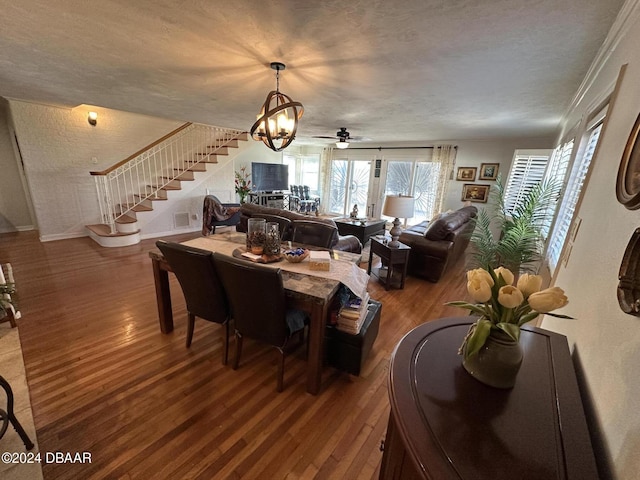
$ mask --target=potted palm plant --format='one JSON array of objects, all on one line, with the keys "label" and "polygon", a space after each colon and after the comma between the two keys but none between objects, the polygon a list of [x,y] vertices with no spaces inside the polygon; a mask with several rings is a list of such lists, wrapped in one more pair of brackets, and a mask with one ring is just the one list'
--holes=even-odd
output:
[{"label": "potted palm plant", "polygon": [[549,227],[555,210],[555,205],[560,189],[560,184],[555,181],[542,181],[535,185],[514,208],[509,209],[505,201],[505,188],[499,175],[490,193],[490,206],[480,210],[475,220],[476,226],[470,240],[472,247],[470,262],[471,268],[489,268],[493,269],[503,266],[514,272],[535,272],[543,250],[543,231]]}]

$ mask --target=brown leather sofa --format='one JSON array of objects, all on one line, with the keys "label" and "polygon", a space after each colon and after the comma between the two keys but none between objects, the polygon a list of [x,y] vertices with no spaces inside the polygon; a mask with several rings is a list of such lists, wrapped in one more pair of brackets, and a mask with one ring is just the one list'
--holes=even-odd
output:
[{"label": "brown leather sofa", "polygon": [[467,206],[455,211],[444,213],[438,218],[430,222],[426,221],[405,230],[400,236],[399,241],[411,247],[408,265],[408,273],[435,283],[441,278],[446,271],[448,266],[454,264],[464,253],[468,245],[475,226],[475,218],[477,214],[477,208],[473,206]]},{"label": "brown leather sofa", "polygon": [[[254,216],[273,215],[290,220],[292,222],[297,220],[310,221],[330,225],[336,228],[336,233],[331,245],[331,249],[355,253],[361,253],[362,249],[362,245],[358,238],[352,235],[339,235],[334,220],[316,217],[312,215],[305,215],[286,210],[262,206],[248,203],[243,203],[240,209],[240,222],[236,226],[236,230],[240,232],[246,232],[248,219]],[[289,228],[282,238],[283,241],[291,240],[292,228]]]}]

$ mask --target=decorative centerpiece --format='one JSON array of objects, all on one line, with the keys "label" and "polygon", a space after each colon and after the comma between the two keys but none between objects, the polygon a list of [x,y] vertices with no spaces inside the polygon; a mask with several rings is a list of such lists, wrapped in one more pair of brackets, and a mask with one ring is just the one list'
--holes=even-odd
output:
[{"label": "decorative centerpiece", "polygon": [[249,181],[250,173],[246,173],[246,167],[241,167],[240,172],[236,171],[235,174],[235,193],[240,197],[240,203],[245,203],[247,195],[251,192],[251,179]]},{"label": "decorative centerpiece", "polygon": [[449,302],[445,305],[463,308],[481,316],[470,328],[462,343],[458,353],[463,355],[463,366],[468,373],[481,382],[497,388],[511,388],[515,383],[523,356],[519,341],[521,327],[541,314],[570,319],[570,316],[549,313],[568,304],[568,300],[561,288],[554,287],[541,290],[542,276],[523,273],[514,285],[515,275],[503,266],[494,270],[478,268],[467,272],[467,290],[475,303],[459,301]]},{"label": "decorative centerpiece", "polygon": [[284,250],[284,258],[288,261],[292,263],[299,263],[309,256],[309,250],[298,247],[299,248]]},{"label": "decorative centerpiece", "polygon": [[280,255],[280,241],[279,224],[275,222],[267,222],[266,225],[266,235],[264,245],[264,254],[273,256]]},{"label": "decorative centerpiece", "polygon": [[248,221],[246,245],[246,251],[258,255],[262,255],[264,251],[264,246],[266,238],[266,220],[262,218],[250,218]]}]

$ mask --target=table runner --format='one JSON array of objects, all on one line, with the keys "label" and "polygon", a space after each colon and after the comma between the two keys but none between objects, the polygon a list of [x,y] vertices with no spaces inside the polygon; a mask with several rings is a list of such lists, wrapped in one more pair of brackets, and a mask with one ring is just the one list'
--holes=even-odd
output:
[{"label": "table runner", "polygon": [[[365,271],[352,262],[336,259],[331,259],[331,267],[330,271],[316,271],[309,268],[308,258],[299,263],[292,263],[285,260],[268,264],[261,264],[286,271],[324,278],[332,279],[340,282],[352,291],[352,293],[360,298],[364,298],[366,292],[369,276]],[[213,236],[203,237],[183,242],[184,245],[211,251],[222,253],[226,255],[233,256],[233,251],[240,246],[244,246],[244,239],[242,244],[224,239],[217,239]]]}]

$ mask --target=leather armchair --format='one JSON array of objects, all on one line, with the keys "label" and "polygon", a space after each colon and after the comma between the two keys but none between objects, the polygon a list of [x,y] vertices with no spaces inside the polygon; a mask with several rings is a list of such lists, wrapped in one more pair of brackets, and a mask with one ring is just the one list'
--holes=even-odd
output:
[{"label": "leather armchair", "polygon": [[337,234],[337,228],[326,224],[304,220],[293,220],[293,229],[292,240],[295,242],[309,245],[313,245],[325,248],[331,248],[334,238]]},{"label": "leather armchair", "polygon": [[448,266],[454,263],[463,256],[475,227],[475,218],[477,214],[477,208],[473,206],[468,206],[452,212],[445,213],[439,218],[431,222],[426,221],[405,230],[400,236],[399,241],[411,247],[408,265],[408,274],[422,278],[435,283],[444,275]]}]

